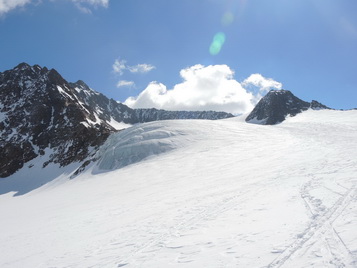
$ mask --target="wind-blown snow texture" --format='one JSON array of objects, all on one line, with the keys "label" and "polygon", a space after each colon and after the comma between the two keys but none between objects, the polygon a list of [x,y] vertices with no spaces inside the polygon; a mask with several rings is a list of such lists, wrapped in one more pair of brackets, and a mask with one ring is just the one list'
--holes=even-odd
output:
[{"label": "wind-blown snow texture", "polygon": [[[0,267],[143,267],[147,268],[168,267],[275,267],[357,267],[357,119],[357,111],[308,110],[271,127],[245,123],[242,117],[216,121],[164,121],[148,123],[124,130],[108,139],[99,154],[100,160],[73,180],[67,179],[71,174],[61,176],[40,188],[22,196],[14,197],[9,193],[0,195]],[[124,165],[121,159],[140,155]],[[142,144],[146,150],[139,150]]]}]

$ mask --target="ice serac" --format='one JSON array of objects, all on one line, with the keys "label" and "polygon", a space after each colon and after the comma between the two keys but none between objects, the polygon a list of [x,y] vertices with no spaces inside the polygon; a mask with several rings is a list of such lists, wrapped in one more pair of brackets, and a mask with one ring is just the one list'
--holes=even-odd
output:
[{"label": "ice serac", "polygon": [[168,119],[189,119],[193,118],[208,119],[220,119],[234,116],[226,113],[208,112],[171,112],[153,109],[149,109],[137,111],[126,106],[95,91],[80,80],[75,83],[69,83],[55,70],[37,65],[31,66],[26,63],[21,63],[13,69],[0,73],[0,177],[8,177],[23,167],[25,163],[35,158],[46,154],[46,149],[53,151],[44,165],[55,163],[61,166],[66,166],[75,162],[81,163],[92,157],[110,134],[138,123]]},{"label": "ice serac", "polygon": [[163,125],[156,122],[137,125],[123,131],[111,135],[100,149],[97,154],[98,161],[97,168],[99,172],[108,171],[121,168],[138,162],[149,157],[149,156],[156,155],[170,151],[177,147],[177,137],[183,134],[175,129],[170,129]]},{"label": "ice serac", "polygon": [[147,122],[163,120],[184,119],[207,119],[214,120],[228,118],[233,117],[233,115],[229,113],[224,112],[208,111],[172,111],[160,110],[153,108],[149,109],[135,109],[135,113],[137,117],[140,122]]},{"label": "ice serac", "polygon": [[267,125],[272,125],[283,122],[287,116],[294,116],[310,108],[315,110],[324,109],[331,109],[326,106],[316,101],[313,101],[310,103],[302,100],[293,95],[290,91],[286,90],[270,90],[258,103],[253,110],[246,119],[246,122]]}]

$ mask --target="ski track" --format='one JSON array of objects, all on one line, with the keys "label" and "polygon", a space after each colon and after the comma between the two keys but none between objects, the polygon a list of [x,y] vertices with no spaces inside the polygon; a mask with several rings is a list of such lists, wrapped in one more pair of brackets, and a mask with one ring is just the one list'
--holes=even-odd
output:
[{"label": "ski track", "polygon": [[[208,223],[207,221],[213,220],[226,211],[239,207],[239,205],[244,198],[252,195],[251,191],[239,192],[238,195],[236,190],[221,194],[221,200],[217,202],[217,199],[209,205],[193,207],[188,210],[183,211],[181,214],[175,217],[175,222],[169,229],[161,228],[166,231],[158,234],[154,233],[151,239],[145,243],[138,245],[124,258],[117,259],[117,267],[121,267],[133,265],[136,267],[142,265],[148,258],[152,259],[164,248],[178,249],[183,248],[183,245],[174,246],[172,247],[168,245],[172,239],[179,237],[185,232],[195,230]],[[114,247],[111,249],[117,249],[117,246],[121,246],[125,247],[134,245],[129,242],[132,237],[130,233],[126,235],[121,234],[128,237],[127,241],[116,243],[111,243]],[[180,256],[176,262],[180,263],[190,262],[194,260],[183,260],[187,258]],[[146,233],[152,233],[153,228],[148,224]],[[101,250],[103,254],[107,254],[110,248],[105,248]],[[182,252],[178,255],[194,255],[195,250],[189,254]],[[213,247],[209,242],[206,247]],[[263,189],[255,192],[255,194],[263,191]],[[112,259],[108,264],[112,263]],[[186,215],[192,215],[189,217]],[[96,254],[100,254],[98,251]]]},{"label": "ski track", "polygon": [[[334,228],[333,224],[336,220],[351,202],[352,200],[356,199],[357,195],[356,183],[354,183],[352,187],[346,190],[345,192],[332,207],[328,209],[324,206],[312,196],[309,193],[309,189],[313,181],[313,178],[301,188],[301,197],[306,203],[308,209],[312,215],[313,220],[305,231],[287,248],[272,262],[266,267],[269,268],[282,267],[290,259],[303,255],[318,241],[322,240],[323,238],[333,259],[329,263],[334,265],[334,267],[346,267],[346,265],[351,265],[357,261],[356,256],[349,250],[344,242]],[[347,264],[340,256],[345,254],[340,254],[341,251],[335,247],[343,248],[343,251],[347,251],[349,257],[346,260],[351,264]]]}]

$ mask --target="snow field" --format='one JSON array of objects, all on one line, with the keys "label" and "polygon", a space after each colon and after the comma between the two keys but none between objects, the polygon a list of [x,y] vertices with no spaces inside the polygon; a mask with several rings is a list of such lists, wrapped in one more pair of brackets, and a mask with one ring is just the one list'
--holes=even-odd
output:
[{"label": "snow field", "polygon": [[22,196],[0,195],[0,253],[0,267],[184,267],[357,267],[357,201],[356,185],[357,163],[357,111],[307,111],[276,126],[262,126],[244,123],[241,118],[213,121],[190,120],[153,122],[132,127],[112,136],[98,154],[99,161],[85,172],[73,180],[63,176],[40,188]]}]

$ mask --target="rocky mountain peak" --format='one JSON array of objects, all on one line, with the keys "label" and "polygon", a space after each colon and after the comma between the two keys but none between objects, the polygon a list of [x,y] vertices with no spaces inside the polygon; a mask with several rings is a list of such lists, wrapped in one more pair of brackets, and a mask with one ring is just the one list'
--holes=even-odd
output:
[{"label": "rocky mountain peak", "polygon": [[287,90],[271,90],[260,100],[253,110],[246,119],[246,122],[267,125],[271,125],[279,123],[285,120],[287,115],[294,116],[297,114],[310,108],[315,109],[328,109],[328,107],[316,101],[312,101],[311,103],[304,101],[298,98],[289,91]]},{"label": "rocky mountain peak", "polygon": [[87,89],[89,89],[89,86],[83,81],[81,80],[76,81],[78,82],[73,83],[73,85]]},{"label": "rocky mountain peak", "polygon": [[68,83],[55,69],[50,69],[52,70],[48,71],[47,77],[48,77],[50,83],[57,84],[55,85],[60,85]]},{"label": "rocky mountain peak", "polygon": [[64,78],[54,69],[41,68],[37,65],[31,66],[25,63],[21,63],[13,69],[2,73],[0,83],[0,113],[1,117],[0,128],[0,177],[7,177],[23,167],[25,163],[38,156],[45,154],[46,149],[51,149],[51,153],[48,157],[48,163],[52,162],[64,166],[76,161],[83,161],[90,153],[91,148],[95,148],[102,144],[111,132],[116,130],[107,124],[98,121],[91,111],[83,106],[83,102],[76,96],[76,92]]},{"label": "rocky mountain peak", "polygon": [[327,109],[332,109],[327,106],[315,100],[312,100],[310,104],[310,108],[314,110]]},{"label": "rocky mountain peak", "polygon": [[44,67],[43,68],[36,64],[32,66],[24,62],[17,65],[14,69],[7,71],[17,75],[15,74],[24,76],[23,75],[27,76],[32,77],[37,74],[44,74],[48,72],[48,68]]},{"label": "rocky mountain peak", "polygon": [[30,69],[31,67],[30,65],[24,62],[23,62],[19,64],[13,69],[16,70],[21,70]]}]

